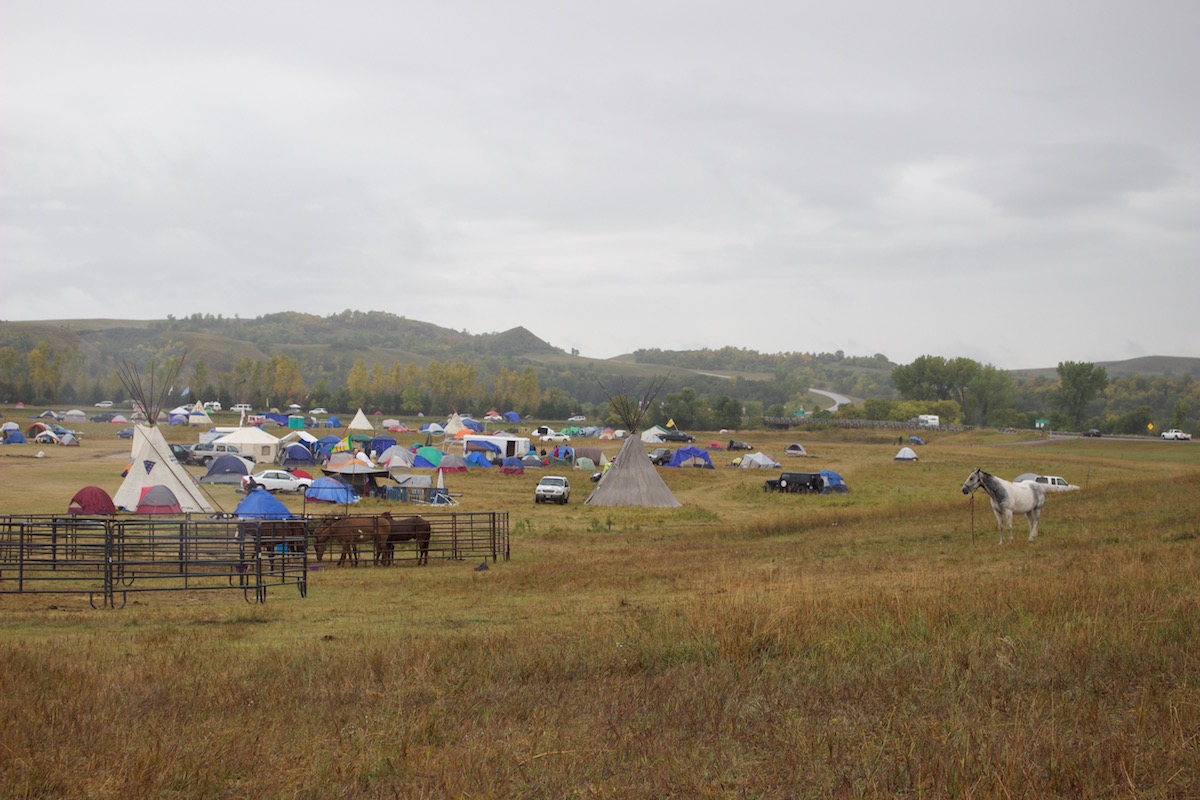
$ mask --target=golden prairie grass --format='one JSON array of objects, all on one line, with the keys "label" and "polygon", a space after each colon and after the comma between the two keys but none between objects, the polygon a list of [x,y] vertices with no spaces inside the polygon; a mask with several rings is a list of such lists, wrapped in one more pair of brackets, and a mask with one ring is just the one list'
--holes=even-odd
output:
[{"label": "golden prairie grass", "polygon": [[[685,506],[675,510],[585,508],[586,477],[572,473],[575,500],[565,508],[533,505],[534,476],[453,476],[450,486],[468,510],[509,509],[513,519],[513,559],[481,573],[457,562],[388,569],[323,569],[312,573],[308,598],[277,588],[262,607],[221,595],[143,595],[120,611],[92,611],[80,597],[0,597],[0,787],[11,797],[456,796],[507,797],[1193,796],[1200,792],[1198,649],[1200,638],[1200,471],[1190,446],[1149,442],[1067,441],[1011,446],[1012,437],[972,434],[934,438],[917,464],[894,463],[895,440],[840,432],[801,438],[818,458],[786,463],[789,468],[830,467],[847,477],[851,495],[819,497],[764,495],[761,474],[729,469],[660,471]],[[96,441],[29,465],[0,457],[0,502],[10,511],[60,510],[79,485],[104,481],[121,448]],[[974,465],[1008,477],[1027,470],[1065,475],[1086,490],[1050,497],[1035,543],[1018,517],[1014,544],[1001,546],[985,499],[970,504],[958,488]],[[776,456],[796,434],[744,435]]]}]

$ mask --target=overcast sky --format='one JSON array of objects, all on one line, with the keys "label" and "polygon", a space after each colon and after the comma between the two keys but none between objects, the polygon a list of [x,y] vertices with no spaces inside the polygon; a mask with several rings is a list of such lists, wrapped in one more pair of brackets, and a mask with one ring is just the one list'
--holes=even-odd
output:
[{"label": "overcast sky", "polygon": [[1200,3],[1087,0],[964,2],[365,2],[0,2],[0,319],[122,318],[380,310],[478,334],[522,325],[556,346],[603,358],[636,349],[738,346],[764,351],[881,353],[902,364],[922,355],[965,356],[1010,369],[1151,355],[1200,356]]}]

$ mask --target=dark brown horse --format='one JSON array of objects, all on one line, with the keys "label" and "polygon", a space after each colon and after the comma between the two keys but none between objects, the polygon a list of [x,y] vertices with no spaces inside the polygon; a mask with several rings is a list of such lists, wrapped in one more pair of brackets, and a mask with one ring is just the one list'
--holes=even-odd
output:
[{"label": "dark brown horse", "polygon": [[[394,563],[395,543],[416,539],[417,565],[427,565],[429,547],[432,530],[430,522],[419,516],[412,516],[404,518],[392,520],[390,530],[381,530],[376,536],[376,563],[387,567]],[[390,516],[386,512],[384,516]]]},{"label": "dark brown horse", "polygon": [[333,542],[341,544],[341,552],[338,562],[338,567],[348,562],[357,567],[358,562],[358,544],[370,542],[376,545],[376,561],[379,556],[378,548],[380,535],[386,535],[391,529],[393,522],[389,512],[376,516],[331,517],[321,522],[315,533],[314,549],[317,560],[322,561],[326,546]]}]

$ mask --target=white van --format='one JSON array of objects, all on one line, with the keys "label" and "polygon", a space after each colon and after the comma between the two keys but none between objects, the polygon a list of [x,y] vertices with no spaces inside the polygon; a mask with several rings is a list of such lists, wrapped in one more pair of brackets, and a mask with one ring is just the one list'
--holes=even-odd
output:
[{"label": "white van", "polygon": [[923,414],[918,416],[918,426],[924,428],[936,428],[940,427],[939,415],[935,415]]}]

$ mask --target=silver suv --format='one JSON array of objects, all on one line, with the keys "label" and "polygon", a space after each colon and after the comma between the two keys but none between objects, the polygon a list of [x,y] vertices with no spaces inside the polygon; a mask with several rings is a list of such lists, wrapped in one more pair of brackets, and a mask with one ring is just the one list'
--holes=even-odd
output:
[{"label": "silver suv", "polygon": [[567,478],[559,476],[543,476],[535,488],[535,503],[550,502],[556,502],[560,504],[565,504],[569,503],[570,487]]}]

